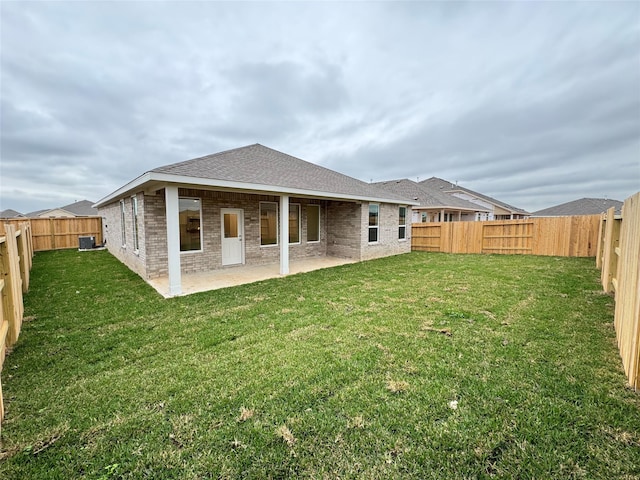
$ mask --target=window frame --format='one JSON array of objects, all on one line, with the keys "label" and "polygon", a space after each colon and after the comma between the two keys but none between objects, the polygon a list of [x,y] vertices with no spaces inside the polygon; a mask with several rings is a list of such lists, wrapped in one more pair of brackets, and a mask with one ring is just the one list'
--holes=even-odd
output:
[{"label": "window frame", "polygon": [[[400,206],[398,211],[399,215],[398,222],[398,241],[407,241],[407,224],[406,220],[407,216],[407,206]],[[401,212],[404,208],[404,223],[401,223],[403,215],[402,216]]]},{"label": "window frame", "polygon": [[[301,227],[301,223],[302,217],[301,219],[302,209],[300,203],[289,203],[289,232],[288,245],[300,245],[302,241],[301,237],[302,235]],[[294,209],[298,211],[298,229],[297,227],[298,241],[296,242],[291,242],[291,235],[292,231],[291,226],[291,214]]]},{"label": "window frame", "polygon": [[200,248],[196,250],[182,250],[182,243],[181,239],[179,243],[180,249],[180,254],[203,253],[203,226],[202,203],[202,198],[200,197],[178,196],[178,211],[180,215],[180,200],[198,200],[199,204],[199,224]]},{"label": "window frame", "polygon": [[[380,204],[374,203],[370,203],[368,213],[369,211],[368,220],[368,244],[372,245],[380,243]],[[377,210],[376,215],[376,224],[374,225],[371,224],[371,215],[372,213],[371,208],[375,206]],[[371,233],[374,229],[376,233],[376,237],[375,241],[371,241]]]},{"label": "window frame", "polygon": [[121,244],[122,248],[126,248],[126,218],[125,203],[125,199],[121,199],[119,203],[120,205],[120,209],[121,231]]},{"label": "window frame", "polygon": [[131,198],[132,226],[132,237],[133,243],[134,253],[139,254],[139,238],[138,215],[138,207],[137,196],[133,195]]},{"label": "window frame", "polygon": [[[306,220],[307,230],[307,243],[313,244],[322,242],[321,241],[321,206],[318,204],[308,204],[306,208],[307,212]],[[318,214],[317,215],[317,228],[318,236],[317,240],[308,240],[309,232],[309,208],[317,209]]]},{"label": "window frame", "polygon": [[[263,248],[275,247],[279,246],[279,206],[278,202],[270,201],[259,201],[259,215],[260,243],[260,247]],[[262,229],[262,211],[265,204],[275,205],[275,222],[276,228],[275,243],[263,244]]]}]

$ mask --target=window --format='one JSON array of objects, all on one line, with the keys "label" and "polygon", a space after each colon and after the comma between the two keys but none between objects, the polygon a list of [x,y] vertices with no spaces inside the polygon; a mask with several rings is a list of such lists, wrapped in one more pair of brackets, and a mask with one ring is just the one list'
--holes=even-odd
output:
[{"label": "window", "polygon": [[379,232],[379,205],[375,204],[369,204],[369,218],[368,239],[369,243],[374,243],[378,242]]},{"label": "window", "polygon": [[320,205],[307,205],[307,242],[320,242]]},{"label": "window", "polygon": [[120,206],[121,228],[121,236],[122,246],[125,247],[126,245],[126,231],[125,210],[125,202],[124,200],[120,200]]},{"label": "window", "polygon": [[261,234],[260,237],[262,246],[277,245],[278,243],[277,214],[277,203],[273,202],[260,202],[260,230]]},{"label": "window", "polygon": [[401,206],[400,208],[399,206],[399,231],[398,238],[401,240],[406,239],[406,207]]},{"label": "window", "polygon": [[135,251],[138,252],[139,250],[138,226],[138,208],[137,197],[133,196],[131,199],[132,205],[132,214],[133,246]]},{"label": "window", "polygon": [[300,204],[290,204],[289,209],[289,244],[295,244],[300,243]]},{"label": "window", "polygon": [[428,221],[427,212],[422,212],[421,215],[421,221],[422,223],[426,223]]},{"label": "window", "polygon": [[179,200],[179,216],[180,238],[180,251],[184,252],[201,250],[202,243],[201,236],[201,200],[197,198],[181,198]]}]

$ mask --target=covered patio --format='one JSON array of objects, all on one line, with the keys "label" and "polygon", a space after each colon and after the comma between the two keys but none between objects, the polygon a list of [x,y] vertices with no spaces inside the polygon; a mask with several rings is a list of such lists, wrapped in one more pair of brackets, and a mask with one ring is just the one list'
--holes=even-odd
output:
[{"label": "covered patio", "polygon": [[[280,273],[280,262],[266,265],[253,265],[235,266],[206,272],[187,274],[182,274],[181,279],[182,290],[180,295],[186,295],[240,285],[285,276]],[[325,256],[293,260],[289,261],[289,274],[301,273],[348,264],[357,262],[351,259]],[[169,278],[166,276],[153,279],[147,281],[161,295],[166,298],[174,296],[169,293]]]}]

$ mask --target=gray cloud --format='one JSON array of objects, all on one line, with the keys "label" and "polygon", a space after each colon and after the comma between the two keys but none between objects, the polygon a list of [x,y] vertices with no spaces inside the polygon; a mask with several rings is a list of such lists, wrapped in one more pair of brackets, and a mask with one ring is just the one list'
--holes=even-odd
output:
[{"label": "gray cloud", "polygon": [[57,206],[82,198],[97,200],[136,176],[159,165],[258,142],[365,180],[441,176],[531,211],[584,196],[606,196],[622,199],[640,189],[640,5],[633,3],[370,3],[66,2],[5,2],[1,3],[1,154],[0,207],[26,211]]}]

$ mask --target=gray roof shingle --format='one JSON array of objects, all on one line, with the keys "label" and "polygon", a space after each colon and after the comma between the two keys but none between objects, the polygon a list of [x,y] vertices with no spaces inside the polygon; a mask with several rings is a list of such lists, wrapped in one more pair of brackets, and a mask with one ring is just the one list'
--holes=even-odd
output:
[{"label": "gray roof shingle", "polygon": [[546,216],[568,216],[591,215],[596,215],[604,212],[613,206],[618,214],[621,211],[623,202],[611,199],[593,198],[582,198],[577,200],[572,201],[557,205],[533,212],[533,216],[539,217]]},{"label": "gray roof shingle", "polygon": [[8,219],[11,218],[21,218],[25,216],[23,214],[12,209],[7,209],[5,210],[0,211],[0,218]]},{"label": "gray roof shingle", "polygon": [[513,213],[528,215],[529,212],[496,199],[469,189],[452,183],[446,180],[435,177],[431,177],[418,183],[426,186],[431,189],[438,190],[447,193],[452,193],[456,191],[464,192],[498,206]]},{"label": "gray roof shingle", "polygon": [[59,208],[74,214],[77,216],[94,216],[98,215],[98,210],[92,206],[94,202],[86,200],[82,200]]},{"label": "gray roof shingle", "polygon": [[255,144],[152,169],[151,172],[161,173],[179,176],[235,182],[254,185],[272,186],[340,195],[353,195],[365,198],[381,198],[404,202],[411,201],[411,197],[395,194],[376,185],[367,183],[348,176],[258,144]]},{"label": "gray roof shingle", "polygon": [[408,179],[400,179],[390,181],[378,182],[375,184],[406,197],[411,198],[420,203],[420,207],[439,208],[462,209],[472,211],[487,211],[489,210],[478,205],[440,191],[432,191],[426,186]]}]

